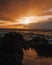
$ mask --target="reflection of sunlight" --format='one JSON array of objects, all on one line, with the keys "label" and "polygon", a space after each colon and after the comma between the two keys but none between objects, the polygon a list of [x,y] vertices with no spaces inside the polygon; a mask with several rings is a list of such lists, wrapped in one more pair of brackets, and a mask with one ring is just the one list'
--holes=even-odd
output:
[{"label": "reflection of sunlight", "polygon": [[35,52],[34,49],[28,48],[30,49],[25,51],[24,49],[24,59],[30,59],[28,60],[32,59],[30,60],[35,60],[35,59],[37,56],[36,50]]},{"label": "reflection of sunlight", "polygon": [[31,47],[30,49],[29,47],[29,53],[33,52],[32,51]]}]

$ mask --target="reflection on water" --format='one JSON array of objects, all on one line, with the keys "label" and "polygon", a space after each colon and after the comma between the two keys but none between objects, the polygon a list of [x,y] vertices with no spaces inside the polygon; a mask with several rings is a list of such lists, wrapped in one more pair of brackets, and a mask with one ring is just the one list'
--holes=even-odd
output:
[{"label": "reflection on water", "polygon": [[29,59],[33,60],[37,57],[37,53],[33,50],[35,49],[28,48],[30,49],[25,51],[26,50],[22,50],[24,51],[24,59],[28,59],[31,60]]},{"label": "reflection on water", "polygon": [[24,58],[22,62],[23,62],[23,65],[52,65],[52,58],[44,58],[46,57],[42,58],[35,58],[38,57],[36,52],[34,52],[34,49],[29,48],[29,50],[23,50],[24,52]]}]

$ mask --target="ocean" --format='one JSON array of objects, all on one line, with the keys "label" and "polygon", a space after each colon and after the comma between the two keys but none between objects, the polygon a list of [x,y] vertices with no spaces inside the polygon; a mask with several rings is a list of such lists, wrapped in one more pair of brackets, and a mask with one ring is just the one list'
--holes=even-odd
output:
[{"label": "ocean", "polygon": [[[24,55],[23,62],[22,60],[22,65],[52,65],[52,58],[44,58],[46,57],[39,58],[36,52],[37,51],[33,51],[35,50],[30,48],[28,50],[24,50],[23,48]],[[42,36],[46,38],[47,38],[47,39],[51,45],[52,43],[52,31],[41,31],[37,30],[39,31],[33,30],[35,31],[30,30],[32,31],[20,30],[0,30],[0,40],[1,42],[1,38],[7,33],[11,31],[12,33],[14,31],[18,33],[22,34],[25,40],[31,40],[33,37],[38,36]]]}]

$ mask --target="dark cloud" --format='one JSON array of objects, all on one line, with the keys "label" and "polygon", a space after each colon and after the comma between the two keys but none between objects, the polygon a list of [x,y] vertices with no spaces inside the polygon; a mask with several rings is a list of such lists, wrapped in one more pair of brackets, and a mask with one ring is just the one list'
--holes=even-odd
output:
[{"label": "dark cloud", "polygon": [[45,21],[47,22],[39,23],[31,23],[28,27],[31,29],[51,29],[52,31],[52,21]]}]

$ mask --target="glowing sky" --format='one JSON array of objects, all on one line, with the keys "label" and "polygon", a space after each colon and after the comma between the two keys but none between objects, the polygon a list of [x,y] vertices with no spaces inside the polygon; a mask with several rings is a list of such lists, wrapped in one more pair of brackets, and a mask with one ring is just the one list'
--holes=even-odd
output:
[{"label": "glowing sky", "polygon": [[[17,24],[21,21],[18,20],[25,21],[23,19],[27,17],[32,17],[33,15],[33,18],[30,18],[31,21],[30,22],[32,21],[32,23],[35,23],[35,21],[39,21],[42,20],[46,21],[52,18],[52,0],[0,0],[0,28],[28,28],[27,25]],[[33,28],[33,25],[32,26]],[[34,25],[34,27],[35,27],[35,26]],[[29,19],[28,19],[28,20],[29,20]]]}]

